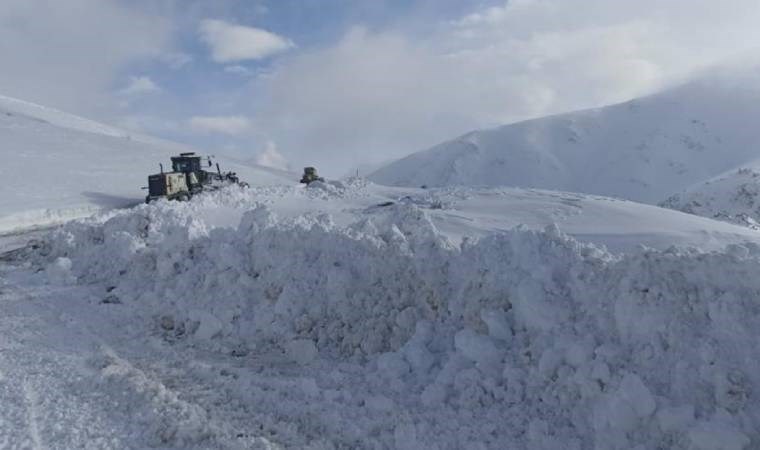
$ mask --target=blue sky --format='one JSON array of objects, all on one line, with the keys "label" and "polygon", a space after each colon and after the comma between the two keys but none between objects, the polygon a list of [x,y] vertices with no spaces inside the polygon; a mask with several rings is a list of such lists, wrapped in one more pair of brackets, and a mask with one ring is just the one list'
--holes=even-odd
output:
[{"label": "blue sky", "polygon": [[186,2],[196,5],[183,12],[173,8],[155,11],[164,14],[174,14],[174,18],[179,24],[172,37],[173,46],[179,54],[192,59],[180,70],[165,61],[155,59],[124,67],[121,79],[116,81],[113,89],[119,88],[119,83],[126,84],[135,73],[143,73],[164,87],[168,92],[178,94],[192,94],[205,90],[228,90],[231,85],[242,85],[247,80],[238,73],[225,72],[225,68],[240,67],[249,70],[251,74],[267,72],[275,62],[277,58],[248,59],[222,64],[212,61],[209,48],[199,37],[198,26],[204,19],[214,19],[233,24],[263,29],[291,40],[294,44],[293,52],[303,52],[330,45],[339,40],[351,27],[362,26],[372,29],[407,28],[411,32],[425,33],[423,29],[413,29],[411,22],[421,17],[423,23],[453,20],[477,5],[482,6],[487,1],[439,0],[435,2],[425,2],[409,0],[279,0],[275,1],[206,1]]},{"label": "blue sky", "polygon": [[187,143],[212,153],[225,153],[267,164],[296,168],[318,164],[326,174],[339,175],[356,166],[389,160],[427,147],[470,130],[553,113],[608,104],[653,92],[725,59],[755,51],[760,41],[760,2],[753,0],[618,0],[66,0],[3,0],[0,4],[0,94],[51,106],[122,127]]}]

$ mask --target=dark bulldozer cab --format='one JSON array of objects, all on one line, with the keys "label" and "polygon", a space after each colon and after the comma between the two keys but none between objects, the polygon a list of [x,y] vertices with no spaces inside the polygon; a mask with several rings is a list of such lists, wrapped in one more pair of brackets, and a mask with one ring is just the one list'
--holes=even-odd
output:
[{"label": "dark bulldozer cab", "polygon": [[318,176],[316,169],[313,167],[304,167],[304,173],[300,182],[308,185],[310,183],[314,181],[324,181],[324,178]]},{"label": "dark bulldozer cab", "polygon": [[202,190],[202,185],[207,182],[208,173],[202,169],[201,156],[196,155],[193,153],[181,153],[180,156],[171,157],[172,166],[173,172],[185,174],[187,185],[191,192],[195,193]]}]

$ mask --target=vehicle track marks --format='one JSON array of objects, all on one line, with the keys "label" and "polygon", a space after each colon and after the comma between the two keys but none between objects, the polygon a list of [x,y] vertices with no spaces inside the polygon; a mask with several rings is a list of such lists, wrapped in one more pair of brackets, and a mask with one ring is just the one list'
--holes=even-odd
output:
[{"label": "vehicle track marks", "polygon": [[39,425],[39,398],[37,393],[30,382],[26,381],[23,384],[23,395],[27,413],[27,420],[30,437],[32,441],[32,450],[41,450],[45,449],[40,432]]}]

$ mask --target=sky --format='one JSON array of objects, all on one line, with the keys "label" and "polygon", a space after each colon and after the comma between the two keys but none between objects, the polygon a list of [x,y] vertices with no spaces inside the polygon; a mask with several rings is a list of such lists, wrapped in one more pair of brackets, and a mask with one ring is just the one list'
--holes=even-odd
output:
[{"label": "sky", "polygon": [[473,130],[556,113],[605,105],[648,94],[682,81],[709,66],[756,51],[760,45],[760,2],[753,0],[285,0],[4,0],[0,1],[0,94],[46,105],[128,129],[189,144],[206,153],[228,155],[258,163],[296,170],[315,164],[326,175],[336,176],[395,159]]}]

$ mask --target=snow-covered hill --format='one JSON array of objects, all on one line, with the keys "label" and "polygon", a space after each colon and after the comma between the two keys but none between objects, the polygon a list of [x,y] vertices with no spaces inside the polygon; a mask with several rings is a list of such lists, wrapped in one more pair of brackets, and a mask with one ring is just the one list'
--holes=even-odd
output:
[{"label": "snow-covered hill", "polygon": [[[144,199],[145,193],[140,188],[147,184],[147,176],[158,171],[159,163],[169,164],[169,156],[189,149],[176,144],[132,133],[38,105],[0,96],[0,178],[3,184],[0,200],[0,233],[27,226],[39,226],[89,214],[99,210],[136,204]],[[219,159],[223,169],[236,171],[245,180],[255,185],[284,183],[291,184],[297,181],[297,175],[287,178],[280,172]]]},{"label": "snow-covered hill", "polygon": [[471,133],[392,163],[371,175],[370,179],[379,183],[398,186],[495,185],[530,187],[591,193],[625,198],[655,204],[672,194],[760,157],[760,128],[751,125],[760,114],[760,86],[756,71],[750,76],[740,75],[715,75],[651,96],[608,107],[553,116]]},{"label": "snow-covered hill", "polygon": [[733,170],[671,196],[661,203],[661,206],[705,217],[709,217],[742,225],[755,229],[760,231],[760,164],[756,164]]},{"label": "snow-covered hill", "polygon": [[[14,305],[0,330],[11,330],[0,364],[10,400],[0,412],[0,419],[24,417],[27,397],[56,414],[64,403],[74,405],[83,417],[98,417],[94,430],[106,430],[112,446],[191,448],[315,448],[650,449],[750,449],[760,445],[760,403],[751,400],[760,387],[760,361],[757,357],[758,302],[760,259],[760,234],[746,228],[661,208],[597,196],[522,189],[424,189],[380,187],[355,179],[344,182],[315,183],[304,189],[290,186],[227,190],[205,194],[185,203],[163,201],[67,224],[35,246],[14,255],[33,267],[16,269],[5,278],[0,305]],[[63,446],[75,447],[91,432],[55,433]],[[55,432],[55,420],[37,413],[41,437]],[[33,333],[12,326],[44,319],[48,325]],[[8,433],[23,436],[25,427],[14,427]],[[58,371],[79,376],[55,378]]]}]

